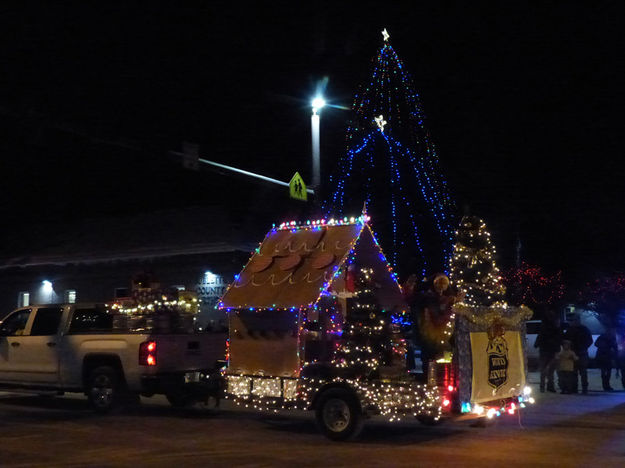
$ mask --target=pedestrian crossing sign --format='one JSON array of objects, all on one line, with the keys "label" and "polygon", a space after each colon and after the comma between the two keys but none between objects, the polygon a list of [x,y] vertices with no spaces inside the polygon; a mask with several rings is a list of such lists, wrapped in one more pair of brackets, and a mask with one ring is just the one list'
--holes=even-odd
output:
[{"label": "pedestrian crossing sign", "polygon": [[298,200],[307,201],[307,188],[302,178],[297,171],[292,178],[289,183],[289,189],[290,197]]}]

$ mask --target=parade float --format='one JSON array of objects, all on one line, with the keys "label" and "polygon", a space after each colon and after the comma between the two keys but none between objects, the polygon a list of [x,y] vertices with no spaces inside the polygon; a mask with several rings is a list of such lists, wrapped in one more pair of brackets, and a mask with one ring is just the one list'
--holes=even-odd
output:
[{"label": "parade float", "polygon": [[[412,321],[411,313],[395,275],[376,240],[367,215],[361,217],[284,223],[273,227],[221,299],[219,307],[227,312],[230,330],[228,367],[226,374],[228,397],[240,405],[262,411],[289,409],[314,410],[319,429],[331,439],[342,440],[356,437],[365,418],[378,414],[393,422],[410,415],[427,424],[437,423],[442,417],[456,415],[490,418],[505,411],[513,413],[530,399],[526,387],[522,329],[527,310],[498,305],[484,310],[465,302],[458,303],[444,325],[442,347],[447,347],[451,336],[455,338],[452,348],[428,364],[428,372],[410,369],[406,332]],[[460,283],[460,288],[468,288],[470,283]]]}]

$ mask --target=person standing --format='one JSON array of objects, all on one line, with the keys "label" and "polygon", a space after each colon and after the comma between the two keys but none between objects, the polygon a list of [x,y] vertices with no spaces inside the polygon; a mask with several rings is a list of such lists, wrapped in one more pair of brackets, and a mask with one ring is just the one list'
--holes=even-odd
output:
[{"label": "person standing", "polygon": [[597,347],[596,360],[597,364],[601,371],[602,385],[604,391],[613,391],[613,388],[610,386],[611,372],[614,362],[617,357],[617,344],[614,329],[608,327],[605,332],[600,335],[595,342],[595,346]]},{"label": "person standing", "polygon": [[541,326],[537,337],[534,346],[539,349],[540,392],[545,392],[545,382],[548,392],[556,392],[554,384],[554,372],[556,365],[554,358],[556,354],[560,349],[562,338],[559,321],[554,312],[550,310],[546,314],[544,319],[541,323]]},{"label": "person standing", "polygon": [[454,288],[450,287],[450,281],[446,275],[438,273],[427,283],[428,289],[416,295],[418,307],[417,312],[417,319],[423,372],[427,374],[429,361],[438,359],[444,355],[445,351],[450,351],[451,347],[449,342],[448,325],[452,315],[452,305],[462,299],[462,294],[456,294]]},{"label": "person standing", "polygon": [[402,286],[402,290],[404,298],[409,308],[409,320],[411,325],[407,335],[407,345],[406,360],[407,368],[410,372],[416,370],[415,352],[419,344],[418,339],[418,327],[417,318],[419,303],[418,305],[417,292],[417,274],[411,274]]},{"label": "person standing", "polygon": [[625,331],[620,330],[617,336],[617,368],[620,373],[621,382],[624,390],[625,388]]},{"label": "person standing", "polygon": [[[582,392],[583,394],[587,394],[588,390],[588,376],[587,371],[589,358],[588,355],[588,348],[593,342],[592,336],[588,328],[581,324],[580,318],[576,315],[572,320],[571,325],[565,333],[564,338],[571,341],[571,348],[578,357],[576,369],[576,372],[581,380]],[[577,374],[575,379],[576,383],[574,392],[577,393],[577,382],[578,378]]]}]

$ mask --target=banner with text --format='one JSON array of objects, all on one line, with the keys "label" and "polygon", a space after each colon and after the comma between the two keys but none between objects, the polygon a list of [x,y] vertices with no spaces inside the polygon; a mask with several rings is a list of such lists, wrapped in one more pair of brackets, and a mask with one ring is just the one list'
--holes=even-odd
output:
[{"label": "banner with text", "polygon": [[520,335],[519,331],[505,331],[505,333],[495,336],[490,335],[485,332],[470,332],[473,369],[471,403],[489,402],[493,400],[517,396],[521,393],[525,385],[525,363]]}]

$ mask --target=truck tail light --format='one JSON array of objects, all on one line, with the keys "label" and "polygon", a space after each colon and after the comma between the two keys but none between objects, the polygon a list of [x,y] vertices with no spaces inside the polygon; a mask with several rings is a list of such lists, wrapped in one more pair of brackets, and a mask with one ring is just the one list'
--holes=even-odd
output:
[{"label": "truck tail light", "polygon": [[140,344],[139,353],[139,365],[148,366],[155,366],[157,363],[157,343],[154,341],[147,341]]}]

